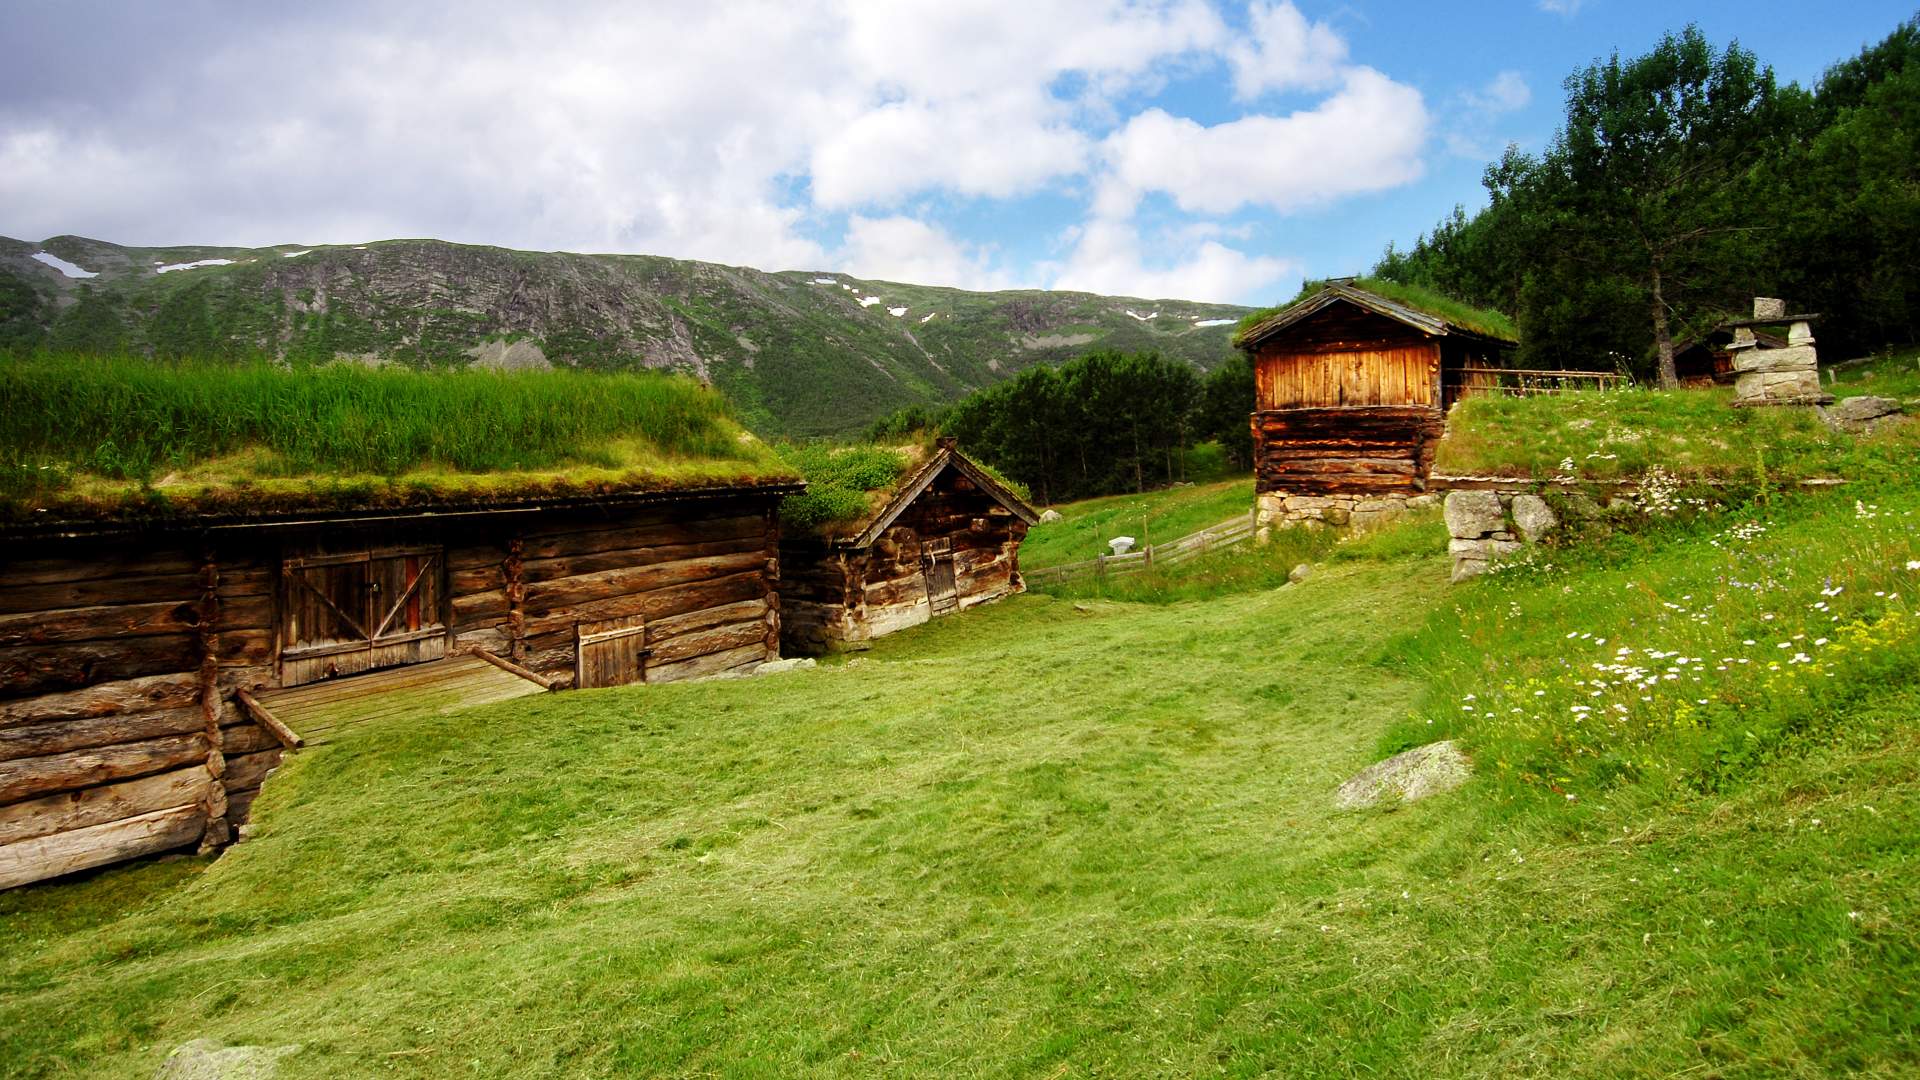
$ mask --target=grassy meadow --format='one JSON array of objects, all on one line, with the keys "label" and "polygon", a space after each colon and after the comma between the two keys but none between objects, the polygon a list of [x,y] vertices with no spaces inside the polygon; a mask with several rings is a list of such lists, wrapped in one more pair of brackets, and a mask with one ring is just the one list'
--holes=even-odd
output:
[{"label": "grassy meadow", "polygon": [[[581,691],[404,722],[293,756],[256,804],[257,836],[215,861],[152,862],[0,894],[0,1072],[21,1077],[150,1075],[168,1048],[193,1038],[302,1046],[280,1076],[1129,1076],[1133,1075],[1648,1076],[1909,1075],[1920,1066],[1920,893],[1911,887],[1920,823],[1920,492],[1910,483],[1659,523],[1579,557],[1557,551],[1464,587],[1450,587],[1431,519],[1326,549],[1305,583],[1146,603],[1022,596],[883,640],[858,657],[764,680]],[[1446,734],[1462,740],[1479,767],[1466,789],[1403,808],[1336,813],[1329,797],[1340,780],[1392,750]]]},{"label": "grassy meadow", "polygon": [[[1756,487],[1811,479],[1881,477],[1907,472],[1920,449],[1920,425],[1906,425],[1866,439],[1830,430],[1811,410],[1787,408],[1730,408],[1731,389],[1717,388],[1677,392],[1637,389],[1574,392],[1530,397],[1482,396],[1462,400],[1449,414],[1447,438],[1441,443],[1434,469],[1449,474],[1519,476],[1587,481],[1620,481],[1660,470],[1677,479],[1743,482]],[[1920,377],[1906,374],[1920,354],[1891,359],[1830,387],[1839,396],[1871,392],[1907,397]]]},{"label": "grassy meadow", "polygon": [[1128,534],[1143,542],[1165,543],[1253,510],[1253,482],[1251,476],[1243,475],[1223,480],[1085,500],[1053,506],[1064,520],[1032,526],[1020,549],[1021,567],[1031,569],[1090,559],[1109,552],[1108,539]]}]

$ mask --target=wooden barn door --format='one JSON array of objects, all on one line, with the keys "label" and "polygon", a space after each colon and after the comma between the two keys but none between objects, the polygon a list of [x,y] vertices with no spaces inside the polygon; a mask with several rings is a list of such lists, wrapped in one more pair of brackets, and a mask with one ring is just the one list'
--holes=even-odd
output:
[{"label": "wooden barn door", "polygon": [[950,538],[927,540],[922,547],[926,588],[932,617],[950,613],[957,609],[956,577]]},{"label": "wooden barn door", "polygon": [[645,646],[645,617],[639,615],[576,624],[576,659],[575,688],[609,687],[644,681],[646,657],[651,653]]},{"label": "wooden barn door", "polygon": [[444,557],[440,547],[366,550],[346,553],[289,557],[283,561],[280,639],[281,683],[288,686],[385,667],[437,659],[446,656],[447,628],[444,610]]}]

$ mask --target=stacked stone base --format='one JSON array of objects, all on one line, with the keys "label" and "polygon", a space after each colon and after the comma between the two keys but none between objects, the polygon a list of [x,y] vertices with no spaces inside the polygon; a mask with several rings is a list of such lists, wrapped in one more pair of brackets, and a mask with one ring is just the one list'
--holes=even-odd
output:
[{"label": "stacked stone base", "polygon": [[1495,562],[1522,550],[1525,545],[1540,542],[1559,525],[1558,518],[1542,497],[1527,492],[1486,490],[1474,491],[1456,490],[1446,495],[1444,515],[1450,534],[1449,552],[1452,558],[1452,582],[1457,583],[1487,572]]},{"label": "stacked stone base", "polygon": [[1303,495],[1267,491],[1256,496],[1256,527],[1261,538],[1269,537],[1273,529],[1306,528],[1342,528],[1361,531],[1390,523],[1406,513],[1439,504],[1439,496],[1432,494],[1381,495]]}]

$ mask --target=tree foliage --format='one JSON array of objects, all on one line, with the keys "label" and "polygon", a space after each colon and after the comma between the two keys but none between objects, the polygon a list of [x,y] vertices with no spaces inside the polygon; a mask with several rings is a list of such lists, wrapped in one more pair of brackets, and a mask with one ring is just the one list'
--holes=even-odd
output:
[{"label": "tree foliage", "polygon": [[1815,89],[1775,85],[1770,69],[1735,43],[1718,49],[1693,27],[1663,37],[1648,54],[1625,61],[1617,54],[1569,76],[1564,126],[1537,157],[1512,148],[1484,174],[1490,205],[1472,216],[1460,208],[1406,250],[1389,247],[1373,272],[1379,277],[1428,287],[1515,315],[1523,337],[1518,362],[1537,367],[1628,368],[1638,375],[1670,378],[1673,343],[1731,317],[1745,317],[1752,295],[1783,296],[1795,310],[1822,312],[1822,349],[1847,353],[1916,340],[1920,299],[1920,146],[1915,134],[1920,107],[1920,18],[1901,25],[1886,40],[1831,68]]},{"label": "tree foliage", "polygon": [[1229,455],[1243,462],[1250,454],[1247,420],[1253,405],[1251,375],[1242,357],[1230,360],[1204,382],[1191,366],[1151,352],[1128,354],[1097,350],[1058,367],[1040,366],[962,400],[946,412],[942,430],[958,438],[962,447],[1027,487],[1042,503],[1138,490],[1183,479],[1186,451],[1199,442],[1219,435]]}]

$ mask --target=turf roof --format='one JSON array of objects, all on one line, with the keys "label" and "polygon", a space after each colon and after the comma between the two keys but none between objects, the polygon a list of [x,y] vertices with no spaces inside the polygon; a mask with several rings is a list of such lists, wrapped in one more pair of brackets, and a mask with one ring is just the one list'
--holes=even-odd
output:
[{"label": "turf roof", "polygon": [[[1508,343],[1518,343],[1518,330],[1509,318],[1497,311],[1473,306],[1427,288],[1374,278],[1358,278],[1341,281],[1306,282],[1299,294],[1287,304],[1256,311],[1243,318],[1234,333],[1234,344],[1244,345],[1269,333],[1268,323],[1331,290],[1363,304],[1375,299],[1386,304],[1370,305],[1385,314],[1404,319],[1411,314],[1418,323],[1419,315],[1472,335]],[[1402,312],[1392,311],[1395,307],[1410,310]]]},{"label": "turf roof", "polygon": [[211,519],[271,519],[319,514],[469,510],[798,484],[798,474],[767,446],[738,428],[719,395],[689,379],[653,374],[426,372],[341,365],[295,369],[265,364],[163,364],[140,358],[0,357],[0,477],[0,529],[39,530],[61,522],[130,524]]}]

